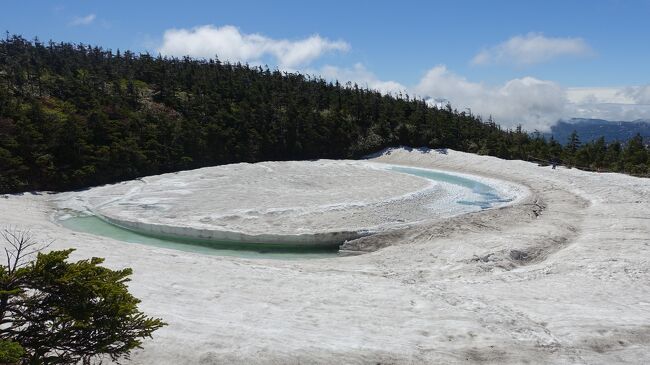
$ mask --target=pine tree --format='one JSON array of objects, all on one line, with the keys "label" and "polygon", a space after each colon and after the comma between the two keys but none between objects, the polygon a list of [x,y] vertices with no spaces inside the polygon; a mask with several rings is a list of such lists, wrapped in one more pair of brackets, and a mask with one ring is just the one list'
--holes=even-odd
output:
[{"label": "pine tree", "polygon": [[151,337],[152,333],[165,324],[159,319],[148,317],[136,308],[139,301],[129,293],[126,284],[131,273],[131,269],[113,270],[100,266],[104,259],[96,258],[74,262],[67,261],[72,249],[38,254],[35,260],[30,256],[39,251],[39,246],[26,231],[4,230],[0,234],[8,247],[6,264],[0,265],[0,320],[4,324],[0,329],[0,359],[15,361],[16,356],[26,364],[90,364],[92,360],[107,357],[114,361],[128,357],[131,351],[141,345],[141,338]]}]

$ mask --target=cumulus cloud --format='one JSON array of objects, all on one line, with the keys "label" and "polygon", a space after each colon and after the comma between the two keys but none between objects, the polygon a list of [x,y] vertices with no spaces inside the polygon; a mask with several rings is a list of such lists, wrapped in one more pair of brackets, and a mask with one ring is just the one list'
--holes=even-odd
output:
[{"label": "cumulus cloud", "polygon": [[75,17],[69,24],[69,25],[74,26],[80,26],[89,25],[93,23],[96,18],[96,14],[88,14],[88,15],[81,17]]},{"label": "cumulus cloud", "polygon": [[338,80],[342,83],[350,82],[358,84],[362,88],[368,87],[367,88],[379,91],[386,94],[390,93],[395,94],[407,92],[408,88],[405,86],[395,81],[385,81],[381,80],[373,73],[366,69],[364,65],[360,63],[356,63],[352,68],[343,68],[327,65],[316,71],[308,71],[308,73],[316,74],[328,80]]},{"label": "cumulus cloud", "polygon": [[624,88],[610,87],[574,87],[567,89],[567,94],[570,102],[576,104],[593,104],[604,103],[627,104],[635,104],[634,99],[628,95],[627,96]]},{"label": "cumulus cloud", "polygon": [[532,77],[526,77],[511,80],[501,85],[492,86],[469,81],[465,78],[450,71],[442,64],[429,70],[414,89],[420,95],[424,95],[432,99],[447,100],[456,108],[460,110],[470,108],[472,112],[485,118],[491,115],[501,125],[512,128],[520,124],[529,130],[537,129],[541,131],[547,130],[559,119],[565,116],[566,111],[567,99],[564,89],[559,85],[553,82],[540,80]]},{"label": "cumulus cloud", "polygon": [[[233,26],[217,27],[206,25],[188,29],[170,29],[165,32],[158,51],[164,55],[203,57],[207,58],[216,56],[225,60],[260,64],[269,57],[283,70],[318,75],[328,80],[337,80],[344,84],[349,81],[384,93],[417,95],[426,98],[438,104],[449,102],[458,110],[471,109],[472,113],[486,119],[491,115],[496,122],[507,128],[513,128],[520,124],[527,130],[546,131],[559,120],[576,117],[621,120],[650,119],[650,85],[613,88],[567,88],[557,83],[528,76],[493,85],[472,81],[451,71],[442,65],[431,68],[416,85],[405,85],[395,80],[383,80],[359,62],[349,67],[327,65],[319,68],[309,68],[310,63],[328,52],[345,52],[351,47],[345,41],[332,41],[317,35],[297,40],[275,39],[259,34],[245,34]],[[517,36],[501,44],[483,51],[475,57],[474,63],[510,62],[520,64],[528,64],[540,62],[564,55],[584,55],[592,52],[587,44],[579,38],[549,38],[539,34],[531,33],[524,36]]]},{"label": "cumulus cloud", "polygon": [[646,120],[650,120],[650,105],[621,104],[613,103],[600,103],[596,104],[570,104],[572,112],[570,117],[603,119],[611,121],[625,121]]},{"label": "cumulus cloud", "polygon": [[262,58],[266,56],[274,57],[281,68],[293,68],[306,65],[328,52],[344,52],[350,49],[349,44],[343,41],[332,41],[317,35],[313,35],[307,38],[299,40],[274,39],[258,34],[244,34],[236,27],[228,25],[220,27],[205,25],[189,29],[170,29],[164,32],[162,44],[157,50],[163,55],[203,57],[208,58],[216,56],[222,59],[232,61],[260,63]]},{"label": "cumulus cloud", "polygon": [[643,86],[613,87],[568,88],[567,93],[569,100],[569,108],[572,117],[587,118],[595,118],[616,121],[628,121],[642,119],[650,120],[650,85]]},{"label": "cumulus cloud", "polygon": [[415,86],[406,86],[396,81],[382,80],[366,68],[363,64],[358,63],[350,68],[325,66],[317,70],[307,70],[308,73],[319,75],[329,80],[339,80],[342,84],[348,81],[385,93],[406,93],[429,99],[431,104],[445,105],[448,101],[455,108],[462,111],[470,109],[473,114],[482,116],[486,120],[490,115],[498,123],[507,128],[514,128],[518,125],[529,131],[538,130],[544,132],[549,130],[558,120],[574,118],[594,118],[618,121],[650,119],[650,104],[642,105],[650,86],[619,88],[604,87],[598,88],[568,88],[554,82],[530,77],[516,78],[497,85],[490,85],[472,81],[451,71],[445,65],[439,65],[429,70]]},{"label": "cumulus cloud", "polygon": [[627,121],[650,118],[650,85],[631,87],[610,87],[568,88],[551,81],[542,80],[532,77],[517,78],[498,85],[488,85],[471,81],[448,70],[443,64],[430,69],[413,90],[419,95],[423,95],[434,100],[448,100],[454,108],[461,110],[468,108],[475,114],[486,118],[491,115],[497,123],[510,129],[520,124],[527,130],[548,131],[559,119],[582,118],[591,118],[618,121]]},{"label": "cumulus cloud", "polygon": [[339,80],[342,84],[348,81],[385,93],[406,93],[429,99],[431,104],[444,105],[448,102],[455,108],[462,111],[470,109],[473,114],[482,116],[486,120],[490,115],[498,123],[507,128],[514,128],[518,125],[529,131],[538,130],[544,132],[549,130],[558,120],[574,118],[593,118],[620,121],[643,119],[650,119],[650,104],[643,104],[650,86],[618,88],[607,87],[577,88],[568,88],[554,82],[530,77],[512,79],[500,84],[492,85],[472,81],[451,71],[445,65],[439,65],[432,68],[421,78],[417,85],[409,87],[396,81],[382,80],[366,68],[363,64],[358,63],[350,68],[326,66],[317,70],[309,70],[308,73],[320,75],[329,80]]},{"label": "cumulus cloud", "polygon": [[528,65],[545,62],[563,56],[583,56],[591,54],[592,51],[588,44],[581,38],[557,38],[547,37],[540,33],[527,33],[529,34],[515,36],[500,44],[483,50],[473,58],[472,63],[476,65],[481,65],[497,63],[510,63],[520,65]]},{"label": "cumulus cloud", "polygon": [[648,85],[639,86],[633,87],[629,87],[623,88],[620,92],[621,95],[630,98],[635,104],[639,104],[650,105],[650,84]]}]

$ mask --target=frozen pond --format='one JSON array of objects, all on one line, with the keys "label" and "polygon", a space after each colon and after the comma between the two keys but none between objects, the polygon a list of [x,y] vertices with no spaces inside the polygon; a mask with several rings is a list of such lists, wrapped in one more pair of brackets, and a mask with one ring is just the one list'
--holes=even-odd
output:
[{"label": "frozen pond", "polygon": [[151,234],[143,234],[108,223],[95,216],[84,216],[82,217],[72,217],[58,221],[65,227],[72,230],[108,237],[129,243],[145,244],[158,247],[174,249],[182,251],[211,255],[228,256],[233,256],[249,258],[298,259],[307,259],[337,257],[338,246],[322,246],[310,247],[290,245],[275,245],[271,248],[267,245],[246,243],[218,241],[210,241],[191,239],[183,239],[176,237],[155,236]]},{"label": "frozen pond", "polygon": [[[265,361],[277,363],[411,363],[442,364],[490,362],[504,364],[540,363],[649,364],[648,313],[650,306],[650,181],[615,173],[586,172],[575,169],[541,167],[536,164],[458,152],[400,148],[387,150],[364,162],[385,170],[384,174],[334,167],[320,174],[309,173],[309,166],[271,164],[230,166],[156,176],[64,194],[25,194],[0,197],[0,218],[5,225],[30,230],[37,242],[52,242],[50,250],[76,249],[73,260],[102,256],[113,270],[129,267],[135,271],[128,291],[141,300],[141,310],[170,323],[134,353],[130,364],[253,364]],[[134,204],[161,214],[175,214],[176,205],[165,211],[166,197],[199,190],[192,182],[203,181],[219,190],[234,182],[244,195],[252,195],[252,186],[275,190],[291,187],[292,198],[278,214],[297,213],[295,200],[314,208],[329,201],[366,203],[366,207],[346,205],[339,215],[363,228],[364,221],[353,221],[366,208],[389,223],[403,218],[403,224],[458,208],[479,210],[492,200],[494,192],[477,185],[452,184],[388,170],[401,166],[440,170],[492,187],[499,198],[515,199],[502,208],[498,202],[479,213],[422,222],[363,241],[356,246],[375,252],[350,258],[306,259],[295,260],[251,259],[180,251],[205,249],[197,246],[151,242],[174,249],[165,249],[76,232],[52,222],[53,213],[87,215],[103,207],[132,209]],[[224,199],[231,195],[208,192],[219,197],[216,213],[247,217],[260,226],[269,222],[264,215],[277,201],[257,209],[258,221],[252,215],[259,198],[242,207]],[[383,207],[371,204],[426,188],[431,181],[435,185],[412,199]],[[309,204],[314,187],[327,192],[316,204]],[[367,194],[359,185],[386,191],[379,196]],[[282,218],[289,224],[302,217],[297,214]],[[246,178],[228,179],[236,168]],[[191,224],[190,209],[178,217]],[[224,183],[208,183],[210,174]],[[150,194],[159,186],[165,194]],[[409,189],[392,190],[396,184]],[[323,226],[310,225],[314,232]],[[357,215],[345,214],[352,208]]]},{"label": "frozen pond", "polygon": [[510,197],[501,197],[498,191],[489,185],[469,178],[456,175],[433,170],[407,167],[395,166],[391,170],[409,174],[425,178],[434,181],[447,183],[461,187],[470,190],[473,195],[471,199],[463,200],[456,200],[455,203],[463,205],[474,206],[485,209],[491,208],[498,204],[511,202],[514,198]]},{"label": "frozen pond", "polygon": [[[382,165],[378,167],[373,165],[371,170],[381,171],[380,179],[390,175],[398,182],[412,182],[404,179],[405,174],[408,179],[424,180],[425,183],[414,184],[408,188],[417,192],[410,194],[401,194],[398,199],[386,194],[377,201],[363,204],[350,205],[349,209],[339,209],[344,219],[350,214],[348,210],[355,216],[366,214],[373,217],[357,230],[349,227],[336,231],[336,227],[327,229],[334,232],[316,232],[329,240],[316,241],[307,234],[298,237],[267,234],[253,237],[263,237],[257,243],[254,239],[214,239],[197,236],[177,234],[173,231],[139,229],[139,225],[121,225],[121,220],[106,218],[99,208],[89,209],[82,213],[68,208],[58,221],[68,229],[109,237],[126,242],[143,244],[204,254],[256,258],[299,259],[336,257],[339,246],[343,241],[429,219],[442,218],[502,205],[513,200],[516,196],[498,191],[488,183],[464,176],[433,170],[391,165]],[[103,200],[97,206],[101,208],[115,201],[116,192],[102,193],[111,197],[106,204]],[[386,181],[379,179],[375,182],[380,190],[395,181]],[[307,180],[299,180],[300,185],[315,177],[309,176]],[[318,201],[319,207],[328,201]],[[304,236],[307,243],[298,241]],[[363,168],[368,169],[367,164],[359,164]],[[332,211],[328,209],[322,220]],[[289,237],[286,241],[282,242],[282,237]],[[122,204],[128,208],[129,201]],[[78,201],[80,197],[75,197],[72,201]],[[284,219],[291,220],[292,216],[288,216]],[[265,241],[264,237],[273,237]],[[305,219],[301,216],[295,219]]]}]

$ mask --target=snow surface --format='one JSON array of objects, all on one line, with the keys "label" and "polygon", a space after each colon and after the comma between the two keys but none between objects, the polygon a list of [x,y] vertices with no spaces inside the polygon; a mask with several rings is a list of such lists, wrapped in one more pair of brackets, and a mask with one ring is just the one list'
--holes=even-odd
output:
[{"label": "snow surface", "polygon": [[[365,162],[320,160],[303,162],[268,162],[253,164],[234,164],[148,177],[128,182],[59,195],[56,199],[59,206],[67,211],[89,212],[111,223],[141,232],[189,238],[256,243],[288,243],[304,245],[339,244],[346,240],[420,221],[443,218],[481,209],[479,207],[456,203],[479,198],[471,189],[443,181],[437,182],[394,170],[388,165]],[[525,188],[504,182],[474,177],[494,187],[497,192],[510,200],[526,195]]]},{"label": "snow surface", "polygon": [[131,267],[135,270],[129,289],[142,300],[141,308],[150,315],[162,317],[169,325],[155,333],[133,356],[129,364],[404,364],[471,363],[518,364],[566,363],[575,364],[650,363],[650,180],[616,174],[594,173],[559,168],[555,170],[520,161],[509,161],[451,151],[395,149],[376,156],[371,162],[441,169],[506,180],[527,186],[531,194],[512,205],[419,224],[350,241],[346,249],[370,252],[362,255],[330,259],[297,261],[259,260],[201,255],[141,245],[130,245],[107,238],[69,231],[51,221],[55,206],[48,195],[7,196],[0,200],[0,221],[7,225],[30,229],[38,240],[55,240],[50,249],[77,247],[74,258],[105,257],[107,265],[114,268]]}]

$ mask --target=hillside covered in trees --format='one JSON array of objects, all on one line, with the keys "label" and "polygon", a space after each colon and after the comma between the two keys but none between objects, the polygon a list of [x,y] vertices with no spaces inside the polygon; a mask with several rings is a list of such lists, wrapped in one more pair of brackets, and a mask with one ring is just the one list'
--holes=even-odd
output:
[{"label": "hillside covered in trees", "polygon": [[270,160],[298,160],[324,158],[356,158],[389,146],[406,145],[416,147],[448,148],[510,159],[561,159],[566,165],[647,175],[650,168],[648,149],[637,136],[627,143],[607,143],[602,139],[582,145],[575,134],[566,141],[546,140],[538,133],[532,135],[521,129],[505,130],[494,122],[446,107],[442,109],[430,106],[424,100],[404,95],[386,95],[348,83],[343,85],[316,77],[212,60],[167,58],[109,50],[78,44],[29,41],[18,36],[8,37],[0,42],[0,193],[34,190],[68,190],[155,174],[228,163]]}]

